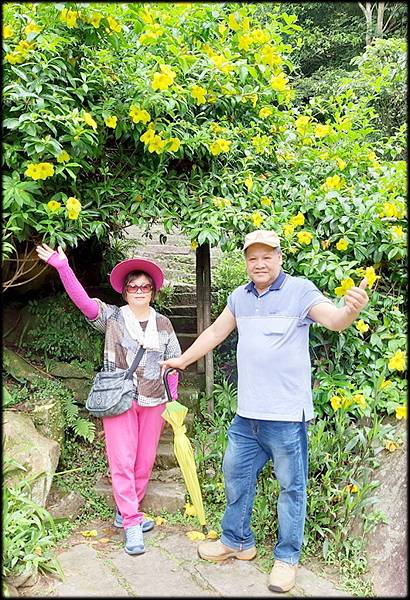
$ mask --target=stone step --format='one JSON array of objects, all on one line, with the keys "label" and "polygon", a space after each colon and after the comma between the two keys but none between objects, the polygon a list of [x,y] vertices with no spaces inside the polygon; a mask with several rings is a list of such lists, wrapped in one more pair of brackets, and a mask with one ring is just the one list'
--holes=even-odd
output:
[{"label": "stone step", "polygon": [[193,305],[185,304],[177,304],[173,302],[169,309],[169,313],[174,317],[184,316],[193,317],[196,319],[197,310],[197,306],[192,304]]},{"label": "stone step", "polygon": [[181,347],[182,352],[183,352],[189,347],[190,347],[197,337],[197,334],[191,333],[181,333],[177,336]]},{"label": "stone step", "polygon": [[[182,473],[179,481],[164,481],[157,478],[154,470],[147,488],[145,496],[141,504],[141,509],[145,512],[157,515],[163,510],[172,513],[176,513],[184,508],[186,489],[182,479]],[[109,505],[115,508],[115,501],[112,492],[112,487],[107,477],[102,476],[97,481],[94,488],[94,491],[105,498]]]},{"label": "stone step", "polygon": [[177,336],[181,333],[196,333],[197,329],[197,323],[196,316],[186,316],[180,315],[176,316],[170,312],[169,317],[177,335]]}]

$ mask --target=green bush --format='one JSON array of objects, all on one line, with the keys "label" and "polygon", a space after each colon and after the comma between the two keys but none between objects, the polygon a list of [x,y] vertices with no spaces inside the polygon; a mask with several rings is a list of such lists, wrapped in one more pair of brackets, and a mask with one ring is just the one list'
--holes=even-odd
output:
[{"label": "green bush", "polygon": [[86,323],[85,319],[76,306],[70,300],[64,292],[49,298],[38,300],[31,300],[28,304],[30,312],[38,317],[40,324],[27,332],[27,335],[22,344],[28,357],[35,360],[49,359],[70,362],[74,360],[91,363],[95,371],[102,367],[104,337]]},{"label": "green bush", "polygon": [[[19,575],[26,571],[32,574],[43,573],[50,573],[63,578],[62,569],[52,549],[55,544],[54,534],[55,528],[53,519],[49,513],[30,499],[30,489],[31,481],[23,478],[17,484],[9,485],[4,480],[3,487],[3,520],[2,524],[3,558],[2,566],[3,584],[3,591],[7,595],[7,584],[4,578]],[[24,469],[9,457],[5,457],[3,464],[3,477],[5,478],[14,471]]]}]

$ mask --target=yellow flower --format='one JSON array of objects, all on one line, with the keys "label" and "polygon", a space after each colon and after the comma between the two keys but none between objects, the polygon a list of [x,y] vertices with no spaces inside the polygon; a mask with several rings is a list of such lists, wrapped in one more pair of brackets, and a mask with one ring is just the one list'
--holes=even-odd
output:
[{"label": "yellow flower", "polygon": [[146,145],[148,145],[154,139],[155,135],[155,131],[154,127],[151,127],[149,126],[145,133],[140,136],[140,140]]},{"label": "yellow flower", "polygon": [[99,13],[94,13],[88,20],[88,22],[96,28],[97,28],[100,26],[100,22],[102,18],[102,15]]},{"label": "yellow flower", "polygon": [[390,440],[385,440],[384,447],[384,448],[390,452],[393,452],[399,448],[399,445],[394,442]]},{"label": "yellow flower", "polygon": [[219,133],[224,130],[223,129],[218,123],[212,122],[210,124],[210,128],[213,133]]},{"label": "yellow flower", "polygon": [[107,127],[115,129],[117,125],[117,116],[109,116],[105,119],[105,123]]},{"label": "yellow flower", "polygon": [[9,25],[5,25],[4,27],[3,25],[3,38],[6,39],[11,38],[14,32],[13,28]]},{"label": "yellow flower", "polygon": [[262,154],[266,152],[269,152],[270,144],[270,140],[268,136],[266,135],[262,135],[262,136],[258,134],[258,135],[253,137],[251,140],[257,154]]},{"label": "yellow flower", "polygon": [[325,250],[329,247],[330,243],[331,242],[327,239],[328,240],[322,240],[321,243],[322,248]]},{"label": "yellow flower", "polygon": [[293,224],[285,224],[283,230],[285,237],[289,237],[293,234],[295,227]]},{"label": "yellow flower", "polygon": [[318,138],[324,137],[330,133],[331,129],[329,125],[318,124],[315,128],[314,133],[316,137],[320,137]]},{"label": "yellow flower", "polygon": [[339,396],[335,395],[331,397],[330,402],[332,407],[335,412],[342,406],[342,398]]},{"label": "yellow flower", "polygon": [[166,524],[166,519],[160,516],[156,516],[158,517],[155,517],[155,521],[156,525],[160,526],[161,525]]},{"label": "yellow flower", "polygon": [[20,52],[12,52],[14,53],[9,53],[5,55],[5,60],[11,64],[21,64],[25,61],[26,57],[26,53]]},{"label": "yellow flower", "polygon": [[108,24],[110,29],[115,32],[119,33],[120,32],[122,27],[121,26],[113,17],[109,16],[108,15],[107,20]]},{"label": "yellow flower", "polygon": [[251,219],[253,224],[257,229],[263,223],[264,219],[264,217],[258,212],[254,212],[251,216]]},{"label": "yellow flower", "polygon": [[296,227],[296,226],[300,226],[304,224],[305,220],[305,218],[303,214],[299,212],[297,215],[293,216],[290,220],[290,224]]},{"label": "yellow flower", "polygon": [[274,48],[269,44],[263,46],[258,54],[259,59],[261,64],[264,64],[272,67],[272,66],[281,64],[283,61]]},{"label": "yellow flower", "polygon": [[40,32],[42,28],[39,26],[33,21],[30,21],[26,26],[24,30],[27,36],[32,33],[36,33]]},{"label": "yellow flower", "polygon": [[159,155],[163,150],[166,143],[164,140],[162,140],[160,136],[155,134],[149,142],[148,145],[148,150],[150,153],[155,152]]},{"label": "yellow flower", "polygon": [[73,197],[69,197],[66,202],[66,207],[68,211],[73,211],[77,212],[81,211],[81,204],[77,198]]},{"label": "yellow flower", "polygon": [[340,170],[344,170],[346,166],[346,162],[342,159],[340,157],[336,157],[336,162]]},{"label": "yellow flower", "polygon": [[135,105],[131,105],[129,112],[129,116],[131,117],[133,122],[136,123],[141,122],[145,124],[151,120],[151,117],[149,113],[145,109],[141,109]]},{"label": "yellow flower", "polygon": [[64,150],[63,149],[57,157],[57,162],[60,163],[64,163],[69,161],[70,159],[70,155]]},{"label": "yellow flower", "polygon": [[273,76],[270,81],[270,84],[273,90],[281,92],[287,90],[288,79],[285,74],[286,73],[281,72],[278,76]]},{"label": "yellow flower", "polygon": [[383,205],[383,215],[389,218],[399,218],[400,214],[400,212],[395,204],[391,202],[385,202]]},{"label": "yellow flower", "polygon": [[86,530],[80,531],[80,534],[84,537],[96,537],[98,534],[97,530],[93,529],[95,530]]},{"label": "yellow flower", "polygon": [[259,113],[259,117],[264,118],[269,116],[273,114],[273,112],[271,108],[269,107],[264,107],[260,109]]},{"label": "yellow flower", "polygon": [[347,249],[349,243],[347,239],[342,238],[337,242],[336,247],[339,250],[343,251]]},{"label": "yellow flower", "polygon": [[222,138],[218,138],[213,142],[212,143],[210,147],[211,152],[214,156],[218,155],[222,152],[228,152],[230,148],[231,142]]},{"label": "yellow flower", "polygon": [[226,25],[222,23],[220,25],[219,23],[218,30],[221,35],[224,35],[227,29]]},{"label": "yellow flower", "polygon": [[381,277],[376,275],[375,270],[373,266],[369,266],[371,267],[367,267],[364,271],[362,270],[357,270],[364,274],[362,275],[367,278],[367,282],[368,288],[371,288],[377,279],[381,279],[379,278]]},{"label": "yellow flower", "polygon": [[79,216],[79,211],[77,211],[71,210],[73,211],[68,211],[68,218],[71,220],[77,220]]},{"label": "yellow flower", "polygon": [[212,54],[210,57],[211,60],[217,69],[225,73],[229,72],[235,69],[234,68],[234,67],[226,57],[222,54],[220,55],[216,54]]},{"label": "yellow flower", "polygon": [[151,85],[154,90],[167,90],[174,82],[175,76],[176,78],[176,74],[168,65],[160,64],[160,72],[156,72],[154,75],[153,80]]},{"label": "yellow flower", "polygon": [[369,151],[367,155],[367,158],[371,161],[375,161],[377,160],[377,156],[374,151]]},{"label": "yellow flower", "polygon": [[301,115],[296,119],[295,123],[298,133],[302,134],[303,135],[305,133],[311,119],[311,117],[305,115]]},{"label": "yellow flower", "polygon": [[349,484],[345,486],[344,491],[348,492],[349,493],[357,493],[358,491],[358,486],[355,484]]},{"label": "yellow flower", "polygon": [[205,96],[207,92],[207,90],[201,86],[195,85],[191,87],[191,94],[193,98],[197,100],[197,105],[204,104],[206,103]]},{"label": "yellow flower", "polygon": [[196,516],[197,512],[195,507],[189,503],[185,503],[185,513],[184,511],[185,516]]},{"label": "yellow flower", "polygon": [[363,319],[360,319],[355,325],[359,332],[363,333],[368,331],[369,329],[369,325],[366,323],[365,323]]},{"label": "yellow flower", "polygon": [[140,194],[137,194],[134,199],[134,203],[135,202],[137,203],[142,202],[143,198],[144,197]]},{"label": "yellow flower", "polygon": [[393,239],[401,239],[403,236],[404,235],[402,226],[394,226],[390,228],[390,231]]},{"label": "yellow flower", "polygon": [[405,369],[405,354],[403,351],[399,350],[397,351],[396,351],[394,355],[390,357],[388,364],[388,368],[391,370],[404,371]]},{"label": "yellow flower", "polygon": [[90,113],[86,112],[84,112],[83,117],[84,121],[90,126],[92,127],[94,131],[97,129],[97,124]]},{"label": "yellow flower", "polygon": [[26,172],[25,170],[25,175],[32,178],[36,180],[41,179],[45,179],[54,175],[54,167],[51,163],[45,162],[43,163],[30,163],[27,167]]},{"label": "yellow flower", "polygon": [[349,289],[355,285],[353,279],[349,277],[348,277],[341,282],[341,286],[335,288],[335,292],[336,296],[344,296]]},{"label": "yellow flower", "polygon": [[270,37],[268,33],[265,31],[261,29],[254,29],[252,33],[252,37],[254,42],[258,44],[264,44],[269,41]]},{"label": "yellow flower", "polygon": [[272,205],[272,201],[269,197],[263,196],[262,195],[261,201],[261,205],[264,206],[270,206]]},{"label": "yellow flower", "polygon": [[297,233],[298,242],[306,245],[310,244],[313,238],[313,236],[310,232],[304,231],[302,231]]},{"label": "yellow flower", "polygon": [[392,384],[391,380],[383,380],[380,385],[380,389],[385,389],[391,386]]},{"label": "yellow flower", "polygon": [[336,174],[336,175],[329,177],[327,177],[324,183],[323,185],[322,183],[322,188],[326,190],[333,190],[331,189],[339,190],[342,188],[344,183],[342,178],[340,178],[340,176]]},{"label": "yellow flower", "polygon": [[197,241],[195,240],[194,239],[191,243],[191,248],[194,252],[198,247],[199,245]]},{"label": "yellow flower", "polygon": [[228,25],[232,30],[237,31],[240,27],[240,19],[236,13],[231,13],[228,18]]},{"label": "yellow flower", "polygon": [[172,137],[168,139],[167,142],[171,144],[167,149],[172,152],[176,152],[180,148],[181,142],[178,138]]},{"label": "yellow flower", "polygon": [[207,535],[206,537],[209,539],[215,540],[216,539],[219,537],[218,533],[214,530],[210,530]]},{"label": "yellow flower", "polygon": [[66,24],[68,28],[72,28],[76,27],[77,23],[76,22],[77,18],[79,18],[79,14],[77,11],[73,11],[65,8],[61,11],[60,18],[60,20]]},{"label": "yellow flower", "polygon": [[58,211],[61,206],[61,203],[54,200],[52,200],[47,203],[47,207],[50,212],[54,212]]},{"label": "yellow flower", "polygon": [[363,409],[367,406],[365,405],[367,405],[364,397],[363,394],[354,394],[352,397],[352,402],[355,403]]},{"label": "yellow flower", "polygon": [[147,24],[151,24],[153,23],[153,19],[151,14],[147,8],[140,13],[139,12],[139,16],[144,23]]},{"label": "yellow flower", "polygon": [[197,531],[190,531],[186,533],[186,536],[192,541],[197,541],[204,540],[205,538],[205,534],[201,532]]},{"label": "yellow flower", "polygon": [[252,42],[252,40],[251,36],[247,34],[242,34],[244,35],[239,36],[238,43],[238,49],[243,50],[247,51]]},{"label": "yellow flower", "polygon": [[244,182],[249,192],[250,191],[251,191],[253,187],[253,178],[251,176],[247,176],[249,177],[245,178]]},{"label": "yellow flower", "polygon": [[404,418],[406,419],[407,417],[407,406],[402,405],[404,406],[399,406],[396,408],[395,415],[398,420],[400,420]]}]

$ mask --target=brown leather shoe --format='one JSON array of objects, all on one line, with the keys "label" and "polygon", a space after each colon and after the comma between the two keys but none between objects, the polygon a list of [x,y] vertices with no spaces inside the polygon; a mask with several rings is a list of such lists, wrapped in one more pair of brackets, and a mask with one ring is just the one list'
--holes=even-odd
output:
[{"label": "brown leather shoe", "polygon": [[241,560],[252,560],[256,555],[256,550],[255,546],[248,549],[240,550],[230,548],[225,545],[219,540],[214,542],[201,542],[197,548],[198,555],[203,559],[214,562],[220,562],[232,557]]},{"label": "brown leather shoe", "polygon": [[286,592],[293,588],[295,584],[298,566],[297,564],[291,564],[276,559],[269,577],[269,582],[268,586],[269,590],[276,592]]}]

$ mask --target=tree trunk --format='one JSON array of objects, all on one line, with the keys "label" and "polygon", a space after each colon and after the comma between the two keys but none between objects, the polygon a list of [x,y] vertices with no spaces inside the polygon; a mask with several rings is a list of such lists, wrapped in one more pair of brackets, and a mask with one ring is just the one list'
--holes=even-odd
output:
[{"label": "tree trunk", "polygon": [[366,2],[364,6],[360,1],[358,4],[365,16],[366,20],[366,46],[369,46],[372,40],[373,36],[373,31],[372,18],[374,6],[371,2]]},{"label": "tree trunk", "polygon": [[[197,311],[197,328],[198,336],[205,329],[211,325],[211,279],[210,248],[209,244],[203,244],[197,248],[196,253]],[[212,351],[205,355],[204,359],[198,360],[198,371],[205,372],[205,391],[208,398],[208,410],[211,415],[214,409],[212,395],[214,379],[213,356]]]}]

